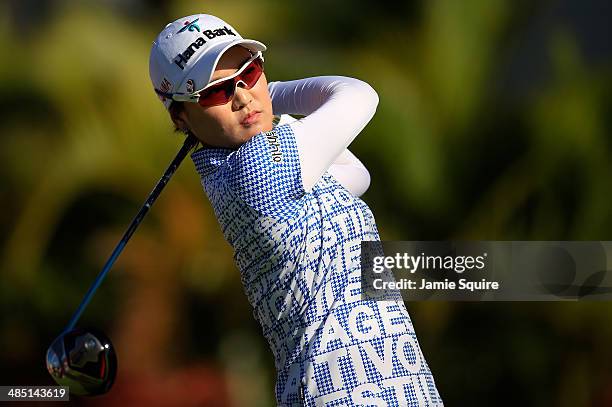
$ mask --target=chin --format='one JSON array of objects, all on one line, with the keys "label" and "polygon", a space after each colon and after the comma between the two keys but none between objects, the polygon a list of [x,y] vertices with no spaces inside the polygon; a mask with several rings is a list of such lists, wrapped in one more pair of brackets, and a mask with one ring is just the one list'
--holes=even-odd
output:
[{"label": "chin", "polygon": [[255,136],[260,133],[270,131],[272,128],[272,123],[267,130],[264,125],[257,123],[250,127],[246,128],[240,128],[239,132],[233,138],[235,146],[238,147],[248,141]]},{"label": "chin", "polygon": [[245,130],[243,140],[245,142],[249,140],[253,137],[262,132],[263,132],[267,131],[263,129],[263,126],[257,125],[246,129]]},{"label": "chin", "polygon": [[250,131],[248,132],[244,132],[240,134],[234,136],[229,139],[229,143],[226,142],[229,147],[231,148],[235,148],[236,149],[259,133],[259,131]]}]

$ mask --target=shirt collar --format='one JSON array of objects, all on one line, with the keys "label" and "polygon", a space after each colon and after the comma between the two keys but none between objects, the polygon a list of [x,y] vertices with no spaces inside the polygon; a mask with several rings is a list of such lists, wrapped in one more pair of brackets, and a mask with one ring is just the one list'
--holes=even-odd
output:
[{"label": "shirt collar", "polygon": [[[202,147],[193,152],[190,156],[195,165],[197,171],[202,178],[212,173],[226,161],[228,156],[235,150],[224,148],[206,148]],[[273,116],[273,129],[276,128],[281,120],[282,116]]]}]

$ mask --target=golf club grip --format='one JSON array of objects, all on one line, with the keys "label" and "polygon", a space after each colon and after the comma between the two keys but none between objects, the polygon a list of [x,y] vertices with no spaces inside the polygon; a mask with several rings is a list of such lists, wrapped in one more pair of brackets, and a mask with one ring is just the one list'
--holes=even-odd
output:
[{"label": "golf club grip", "polygon": [[75,326],[77,322],[98,288],[112,267],[112,266],[135,231],[157,198],[190,150],[197,146],[198,140],[192,135],[188,135],[183,145],[149,195],[144,204],[134,218],[121,239],[113,251],[111,255],[85,295],[64,331],[65,332],[72,330]]}]

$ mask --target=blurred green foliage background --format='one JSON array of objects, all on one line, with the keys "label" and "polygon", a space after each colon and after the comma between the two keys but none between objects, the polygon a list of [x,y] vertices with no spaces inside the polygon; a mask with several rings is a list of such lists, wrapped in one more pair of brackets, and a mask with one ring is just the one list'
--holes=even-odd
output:
[{"label": "blurred green foliage background", "polygon": [[[269,80],[284,80],[330,74],[353,76],[369,82],[381,96],[377,114],[351,148],[370,169],[373,183],[364,198],[376,215],[383,240],[612,240],[611,147],[612,90],[610,4],[604,1],[447,0],[388,2],[344,0],[300,2],[267,1],[166,1],[156,0],[56,1],[13,0],[0,3],[0,180],[0,367],[0,384],[52,384],[44,365],[44,354],[52,339],[60,332],[142,202],[182,143],[148,80],[148,54],[152,40],[166,23],[184,15],[205,11],[225,19],[246,36],[267,43],[266,68]],[[120,363],[118,382],[110,395],[74,404],[273,406],[274,362],[241,288],[239,276],[190,160],[186,160],[140,227],[80,322],[104,329],[115,341]],[[407,304],[439,391],[448,406],[612,406],[612,306],[608,303],[458,303],[426,302]]]}]

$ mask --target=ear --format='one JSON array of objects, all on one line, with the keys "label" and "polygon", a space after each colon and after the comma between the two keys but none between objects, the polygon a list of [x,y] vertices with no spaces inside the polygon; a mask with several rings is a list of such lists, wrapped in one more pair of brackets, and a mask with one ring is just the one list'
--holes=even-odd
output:
[{"label": "ear", "polygon": [[184,109],[170,109],[170,113],[171,119],[175,125],[176,129],[186,133],[190,130],[189,121],[186,113]]}]

